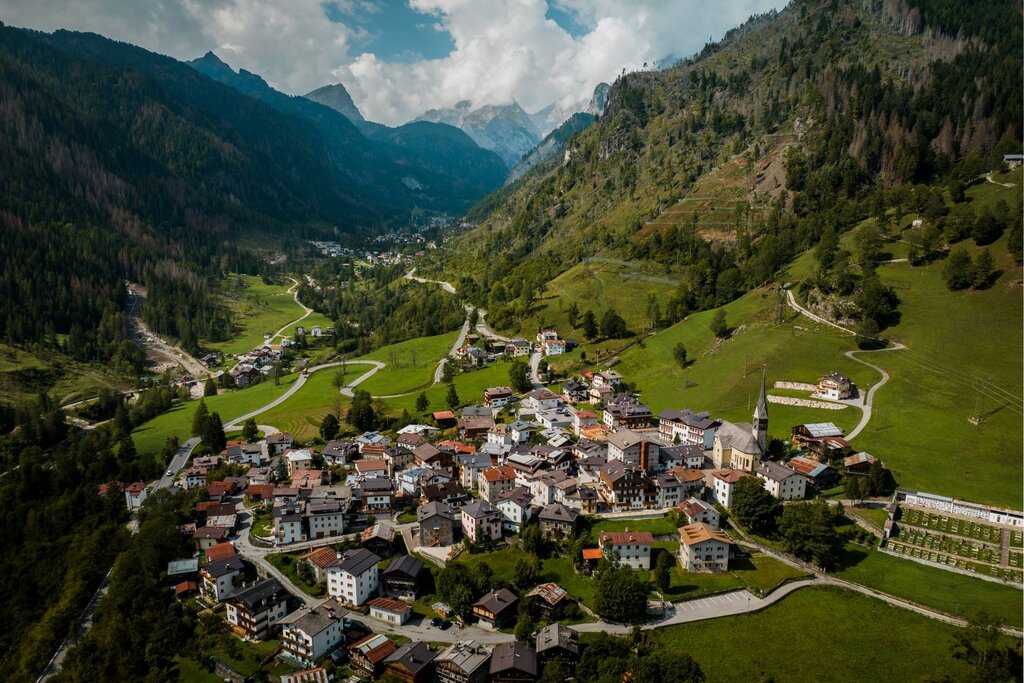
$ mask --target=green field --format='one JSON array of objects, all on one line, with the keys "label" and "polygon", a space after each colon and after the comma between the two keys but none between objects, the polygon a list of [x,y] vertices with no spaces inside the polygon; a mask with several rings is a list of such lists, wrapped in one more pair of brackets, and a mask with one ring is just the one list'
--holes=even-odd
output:
[{"label": "green field", "polygon": [[[428,337],[418,338],[396,344],[386,346],[360,357],[361,360],[374,360],[385,363],[386,367],[380,370],[358,388],[368,390],[373,396],[402,394],[427,388],[432,382],[438,362],[447,355],[460,332],[456,330],[449,333]],[[353,366],[349,371],[351,381],[368,368]]]},{"label": "green field", "polygon": [[[834,370],[850,376],[858,385],[865,386],[877,381],[877,373],[843,356],[844,351],[854,348],[850,337],[838,331],[803,319],[787,308],[784,323],[774,323],[775,293],[756,289],[724,307],[729,325],[735,330],[726,341],[717,341],[708,327],[715,311],[697,313],[646,340],[644,347],[634,346],[621,354],[621,362],[614,367],[641,390],[641,397],[655,413],[667,407],[710,411],[716,416],[735,421],[749,421],[759,391],[762,367],[766,365],[769,390],[774,381],[814,382],[823,374]],[[833,422],[847,431],[856,425],[862,415],[858,409],[828,410],[769,404],[769,433],[788,440],[793,425],[808,422]],[[680,342],[687,350],[692,363],[683,370],[672,359],[672,349]]]},{"label": "green field", "polygon": [[949,673],[956,681],[968,673],[965,665],[952,657],[953,639],[958,629],[852,592],[822,587],[801,589],[762,612],[658,629],[650,632],[653,640],[672,650],[687,653],[701,665],[709,683],[765,681],[772,679],[780,683],[812,681],[909,681],[936,680]]},{"label": "green field", "polygon": [[[463,405],[481,404],[483,400],[483,391],[489,387],[509,384],[508,372],[509,364],[500,360],[481,368],[457,375],[453,382]],[[448,410],[446,403],[447,385],[442,383],[425,390],[429,403],[427,412]],[[391,408],[394,414],[399,414],[404,409],[415,415],[415,403],[419,392],[415,391],[407,395],[390,399],[385,399],[385,403]]]},{"label": "green field", "polygon": [[[745,589],[756,595],[765,595],[787,581],[805,577],[806,573],[793,568],[766,555],[754,553],[749,560],[730,560],[729,572],[709,573],[704,572],[692,573],[682,569],[678,562],[678,543],[669,548],[662,548],[661,552],[672,552],[677,563],[672,568],[669,588],[665,592],[665,598],[674,601],[694,599],[706,594]],[[652,564],[657,561],[656,555],[659,551],[655,550],[655,557],[652,557]]]},{"label": "green field", "polygon": [[848,544],[845,548],[842,564],[845,568],[835,574],[841,578],[951,614],[967,618],[985,612],[1003,619],[1007,624],[1019,627],[1024,623],[1024,608],[1022,604],[1022,593],[1019,589],[983,580],[901,559],[868,548]]},{"label": "green field", "polygon": [[322,583],[312,584],[305,581],[300,578],[296,569],[296,563],[300,557],[309,551],[300,551],[292,553],[273,553],[266,556],[267,560],[287,577],[294,585],[298,587],[306,593],[315,597],[326,597],[327,593],[327,585]]},{"label": "green field", "polygon": [[[139,452],[145,454],[154,454],[162,448],[168,437],[175,435],[183,442],[190,436],[192,415],[199,403],[198,399],[177,404],[167,412],[135,428],[131,434]],[[271,380],[243,390],[222,393],[205,399],[208,409],[212,412],[219,412],[223,423],[227,424],[233,419],[266,404],[285,391],[297,379],[298,373],[281,378],[280,385],[275,386]]]},{"label": "green field", "polygon": [[[243,275],[226,277],[222,284],[225,304],[232,312],[238,332],[228,341],[204,343],[205,347],[227,354],[237,354],[246,352],[262,344],[265,334],[273,334],[288,323],[303,315],[304,311],[287,291],[292,285],[291,281],[273,285],[264,284],[259,277]],[[322,315],[323,321],[308,323],[309,318],[299,324],[330,324]]]},{"label": "green field", "polygon": [[670,536],[674,538],[678,538],[678,528],[673,520],[667,516],[646,519],[594,520],[592,527],[592,534],[596,540],[599,533],[604,532],[634,531],[639,532],[649,532],[655,536]]},{"label": "green field", "polygon": [[[289,400],[258,416],[257,421],[291,434],[300,440],[307,440],[317,435],[320,423],[329,412],[344,417],[351,399],[342,395],[338,389],[332,384],[335,372],[332,367],[310,374],[304,385]],[[346,381],[350,381],[372,366],[355,365],[350,368]]]}]

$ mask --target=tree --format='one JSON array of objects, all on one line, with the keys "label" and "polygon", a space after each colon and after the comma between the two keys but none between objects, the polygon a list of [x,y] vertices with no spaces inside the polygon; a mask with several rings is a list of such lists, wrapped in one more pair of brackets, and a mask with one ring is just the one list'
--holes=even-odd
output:
[{"label": "tree", "polygon": [[727,336],[729,332],[729,328],[724,309],[718,309],[712,319],[709,326],[710,329],[716,337],[723,338]]},{"label": "tree", "polygon": [[688,366],[688,354],[684,345],[680,342],[673,347],[672,355],[674,359],[683,370]]},{"label": "tree", "polygon": [[345,386],[345,378],[346,374],[344,366],[340,369],[335,371],[334,375],[331,381],[333,387],[339,390]]},{"label": "tree", "polygon": [[579,321],[579,310],[577,305],[575,301],[572,301],[567,311],[568,320],[571,327],[574,329]]},{"label": "tree", "polygon": [[442,367],[442,382],[451,383],[455,377],[456,369],[454,363],[450,362],[450,359],[444,359],[444,363]]},{"label": "tree", "polygon": [[222,422],[218,412],[214,412],[209,415],[202,433],[202,441],[204,445],[210,449],[212,453],[219,453],[226,448],[227,441]]},{"label": "tree", "polygon": [[519,615],[514,630],[514,636],[518,641],[526,643],[531,642],[535,625],[527,610],[523,610]]},{"label": "tree", "polygon": [[883,495],[891,492],[892,488],[891,483],[891,475],[884,467],[881,461],[877,460],[871,463],[866,481],[865,491],[866,495],[875,496]]},{"label": "tree", "polygon": [[859,476],[850,476],[848,475],[845,481],[844,486],[845,492],[848,499],[856,501],[864,500],[865,494],[864,479]]},{"label": "tree", "polygon": [[204,388],[204,397],[216,396],[218,391],[216,384],[212,378],[208,378],[205,383]]},{"label": "tree", "polygon": [[529,554],[538,557],[544,555],[544,540],[539,528],[536,524],[532,524],[524,527],[520,533],[520,547]]},{"label": "tree", "polygon": [[972,670],[971,680],[982,681],[1018,681],[1022,665],[1021,641],[1013,639],[1005,638],[1001,632],[1002,622],[982,612],[976,618],[969,620],[969,628],[965,630],[958,629],[954,635],[953,654],[954,658],[965,662]]},{"label": "tree", "polygon": [[454,383],[449,383],[446,395],[446,405],[453,411],[461,405],[461,401]]},{"label": "tree", "polygon": [[339,422],[336,416],[332,413],[328,413],[321,422],[319,429],[320,436],[325,441],[329,441],[336,436],[340,428]]},{"label": "tree", "polygon": [[856,341],[860,349],[867,349],[878,348],[880,344],[878,337],[880,331],[878,323],[872,318],[866,317],[858,324],[856,332]]},{"label": "tree", "polygon": [[417,396],[415,408],[418,413],[424,413],[428,409],[429,405],[429,401],[424,391]]},{"label": "tree", "polygon": [[842,541],[834,526],[836,520],[832,511],[824,500],[819,498],[812,502],[792,503],[784,507],[779,523],[779,530],[787,551],[806,561],[811,561],[824,569],[828,569],[832,567],[841,548]]},{"label": "tree", "polygon": [[704,673],[697,662],[687,654],[662,648],[640,657],[633,669],[633,679],[637,683],[702,683],[706,680]]},{"label": "tree", "polygon": [[524,589],[534,585],[539,569],[539,559],[534,555],[528,555],[519,559],[515,565],[513,575],[513,581],[516,587],[520,589]]},{"label": "tree", "polygon": [[659,303],[656,296],[653,293],[648,295],[647,302],[647,315],[649,326],[652,329],[657,327],[661,321],[661,311]]},{"label": "tree", "polygon": [[882,248],[882,236],[877,227],[868,223],[858,231],[855,236],[855,242],[858,254],[858,261],[862,268],[873,268],[880,257]]},{"label": "tree", "polygon": [[208,409],[203,399],[201,399],[193,415],[191,432],[193,436],[201,436],[204,431],[209,414]]},{"label": "tree", "polygon": [[583,318],[581,324],[581,329],[585,337],[590,340],[593,340],[597,338],[599,333],[597,322],[593,312],[589,309],[583,314]]},{"label": "tree", "polygon": [[376,428],[377,420],[377,415],[374,408],[371,395],[366,390],[356,389],[354,393],[351,405],[345,420],[361,432],[371,431]]},{"label": "tree", "polygon": [[995,273],[993,258],[988,249],[984,249],[977,257],[973,265],[973,287],[980,289],[987,287],[991,282]]},{"label": "tree", "polygon": [[560,657],[555,657],[554,659],[548,660],[544,667],[539,683],[564,683],[572,677],[569,671],[563,663]]},{"label": "tree", "polygon": [[509,379],[511,388],[515,391],[521,393],[529,391],[532,387],[529,365],[521,359],[515,359],[512,363],[509,369]]},{"label": "tree", "polygon": [[596,582],[595,610],[601,617],[613,622],[628,623],[636,623],[646,618],[647,596],[647,584],[639,574],[626,565],[617,564],[607,561],[602,561]]},{"label": "tree", "polygon": [[249,443],[257,442],[259,433],[255,418],[249,418],[243,422],[242,435],[243,439]]},{"label": "tree", "polygon": [[609,309],[602,315],[600,332],[603,337],[610,339],[622,338],[628,336],[629,332],[624,319],[613,309]]},{"label": "tree", "polygon": [[961,290],[970,286],[974,279],[974,266],[970,255],[964,249],[957,249],[950,254],[943,267],[942,276],[947,288],[953,291]]},{"label": "tree", "polygon": [[666,551],[659,552],[655,570],[655,582],[661,591],[667,591],[669,587],[671,578],[671,569],[675,564],[674,558],[670,552]]},{"label": "tree", "polygon": [[740,523],[754,531],[761,533],[770,534],[775,532],[781,507],[779,501],[766,490],[758,477],[748,476],[740,479],[734,486],[731,510],[733,514]]},{"label": "tree", "polygon": [[988,207],[984,207],[978,213],[972,233],[972,236],[976,244],[980,246],[990,244],[998,239],[1004,230],[1004,226],[995,215]]}]

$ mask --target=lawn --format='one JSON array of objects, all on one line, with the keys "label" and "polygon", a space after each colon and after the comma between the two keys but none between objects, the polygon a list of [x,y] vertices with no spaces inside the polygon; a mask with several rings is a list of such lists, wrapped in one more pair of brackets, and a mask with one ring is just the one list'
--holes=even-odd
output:
[{"label": "lawn", "polygon": [[494,552],[473,554],[463,553],[458,557],[454,564],[455,566],[462,565],[471,571],[482,563],[486,563],[493,570],[496,580],[512,585],[515,565],[518,560],[525,557],[526,553],[518,548],[510,547]]},{"label": "lawn", "polygon": [[[203,343],[205,347],[227,354],[237,354],[246,352],[262,344],[265,334],[273,334],[288,323],[302,316],[304,312],[287,291],[294,284],[289,280],[282,284],[264,284],[259,277],[244,275],[227,277],[222,284],[224,302],[232,312],[239,331],[228,341]],[[310,324],[331,324],[322,321]]]},{"label": "lawn", "polygon": [[572,562],[568,557],[560,556],[553,556],[542,560],[540,580],[544,582],[552,582],[556,583],[570,594],[575,599],[593,610],[595,606],[596,587],[593,579],[578,574],[573,567]]},{"label": "lawn", "polygon": [[878,508],[862,508],[849,506],[845,508],[847,514],[855,515],[862,518],[880,529],[884,527],[885,522],[888,518],[888,514],[884,509]]},{"label": "lawn", "polygon": [[[140,454],[155,454],[162,448],[167,438],[175,434],[183,442],[190,436],[192,416],[200,401],[193,400],[177,404],[168,411],[136,427],[131,433]],[[246,389],[223,393],[204,399],[210,412],[218,412],[224,424],[271,401],[276,396],[285,391],[298,376],[297,373],[281,378],[280,384],[275,386],[271,380]]]},{"label": "lawn", "polygon": [[[498,361],[477,369],[456,375],[453,382],[463,405],[481,404],[483,400],[483,391],[490,386],[509,385],[508,370],[510,364],[503,361]],[[428,402],[427,412],[447,410],[446,397],[448,389],[446,384],[442,383],[425,390]],[[404,409],[416,416],[415,403],[419,392],[414,392],[405,396],[383,400],[391,409],[392,413],[398,415]]]},{"label": "lawn", "polygon": [[[260,415],[258,419],[259,423],[273,426],[282,431],[293,434],[298,440],[307,440],[318,435],[320,423],[329,412],[342,416],[346,414],[351,399],[342,395],[333,383],[335,373],[334,369],[329,368],[310,374],[302,388],[290,397],[287,401]],[[353,370],[358,367],[360,375],[370,366],[353,366],[348,375],[350,379],[358,376]]]},{"label": "lawn", "polygon": [[[642,400],[656,413],[667,407],[710,411],[716,416],[735,421],[749,421],[760,387],[762,367],[766,366],[769,392],[774,381],[814,382],[823,374],[835,370],[851,377],[858,385],[866,386],[878,380],[877,373],[843,356],[841,352],[854,348],[851,338],[836,330],[799,318],[790,308],[785,310],[785,322],[776,324],[774,314],[776,299],[773,291],[755,290],[725,306],[727,322],[735,330],[726,341],[717,341],[708,326],[716,311],[697,313],[647,339],[643,346],[634,346],[620,355],[621,362],[614,367],[639,388]],[[828,410],[769,404],[769,433],[788,440],[792,425],[808,422],[833,422],[847,430],[856,425],[861,415],[859,409]],[[673,359],[672,352],[677,343],[686,347],[691,363],[683,370]]]},{"label": "lawn", "polygon": [[673,520],[667,516],[646,519],[594,519],[591,529],[595,540],[600,532],[617,532],[622,531],[649,532],[655,536],[670,536],[674,538],[678,536],[678,528]]},{"label": "lawn", "polygon": [[309,595],[316,597],[326,597],[327,593],[327,588],[325,584],[316,584],[310,583],[300,578],[296,569],[297,559],[309,551],[300,551],[293,553],[273,553],[266,556],[267,560],[280,571],[299,588]]},{"label": "lawn", "polygon": [[[258,676],[263,670],[260,663],[265,658],[271,655],[278,647],[278,640],[268,640],[256,643],[241,640],[230,634],[221,634],[215,647],[206,651],[205,654],[219,659],[247,678]],[[203,666],[187,658],[180,657],[176,658],[178,664],[180,680],[186,683],[210,683],[221,680],[218,676],[207,672]]]},{"label": "lawn", "polygon": [[[430,337],[422,337],[383,347],[359,358],[361,360],[374,360],[386,363],[385,367],[359,386],[374,395],[393,395],[424,389],[432,383],[435,370],[440,359],[447,355],[458,336],[459,329],[451,332]],[[367,366],[353,366],[349,371],[352,380],[365,370]]]},{"label": "lawn", "polygon": [[[801,589],[762,612],[652,630],[650,638],[671,650],[688,653],[701,665],[709,683],[761,681],[904,681],[937,680],[948,673],[955,681],[968,674],[965,665],[952,657],[953,639],[958,629],[910,612],[894,608],[862,595],[842,590],[822,587]],[[582,636],[584,642],[593,636],[586,634]]]},{"label": "lawn", "polygon": [[842,564],[845,568],[835,574],[841,578],[857,583],[951,614],[969,617],[985,612],[1003,619],[1008,624],[1020,627],[1024,621],[1024,609],[1022,605],[1022,592],[1018,589],[901,559],[861,546],[846,544]]},{"label": "lawn", "polygon": [[[694,599],[704,594],[746,589],[756,595],[765,595],[787,581],[804,577],[807,574],[766,555],[754,554],[750,559],[730,560],[730,571],[719,573],[693,573],[683,570],[675,556],[676,563],[672,568],[670,585],[664,596],[673,601]],[[651,564],[656,561],[657,549]]]}]

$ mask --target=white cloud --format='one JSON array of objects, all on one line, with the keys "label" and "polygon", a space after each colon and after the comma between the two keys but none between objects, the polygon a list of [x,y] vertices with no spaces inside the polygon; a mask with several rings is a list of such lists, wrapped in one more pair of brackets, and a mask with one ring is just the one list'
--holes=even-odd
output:
[{"label": "white cloud", "polygon": [[344,82],[366,118],[392,124],[406,121],[430,108],[448,106],[464,98],[479,104],[518,101],[530,112],[557,101],[566,108],[586,102],[598,82],[611,80],[624,68],[631,70],[671,55],[686,56],[700,49],[710,36],[716,39],[752,14],[785,4],[779,0],[738,0],[710,4],[696,0],[552,0],[561,10],[572,13],[587,31],[575,38],[546,17],[546,0],[407,0],[412,7],[426,15],[424,22],[450,34],[455,48],[444,58],[390,63],[358,49],[367,39],[364,31],[344,24],[345,15],[353,12],[386,11],[387,2],[370,3],[365,0],[335,0],[331,3],[343,22],[329,19],[322,0],[82,0],[66,3],[32,0],[0,0],[0,19],[8,23],[49,30],[60,28],[93,31],[183,59],[196,58],[211,48],[233,67],[251,70],[287,92],[299,94],[329,82]]}]

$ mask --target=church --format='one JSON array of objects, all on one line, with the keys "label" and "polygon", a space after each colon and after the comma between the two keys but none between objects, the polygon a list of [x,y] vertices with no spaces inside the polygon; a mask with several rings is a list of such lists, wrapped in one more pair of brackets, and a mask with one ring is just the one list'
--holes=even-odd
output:
[{"label": "church", "polygon": [[759,398],[753,414],[752,423],[733,423],[723,420],[721,425],[715,432],[712,454],[713,464],[719,469],[728,467],[752,472],[754,468],[764,457],[767,443],[768,416],[766,394],[766,368],[763,372]]}]

